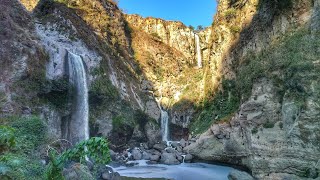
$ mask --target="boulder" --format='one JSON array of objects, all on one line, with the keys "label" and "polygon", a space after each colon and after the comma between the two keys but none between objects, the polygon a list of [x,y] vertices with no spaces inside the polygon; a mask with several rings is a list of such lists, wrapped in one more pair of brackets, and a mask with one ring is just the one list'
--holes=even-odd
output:
[{"label": "boulder", "polygon": [[175,153],[177,151],[173,148],[169,147],[165,149],[166,152],[171,153]]},{"label": "boulder", "polygon": [[180,153],[175,153],[176,157],[176,159],[180,162],[184,161],[183,160],[182,154]]},{"label": "boulder", "polygon": [[142,154],[142,159],[146,160],[150,160],[151,156],[152,155],[144,151]]},{"label": "boulder", "polygon": [[155,149],[161,151],[165,149],[166,147],[167,146],[162,143],[157,143],[159,144],[156,144],[152,147]]},{"label": "boulder", "polygon": [[183,139],[181,139],[180,142],[181,147],[186,147],[188,144],[188,142]]},{"label": "boulder", "polygon": [[112,150],[110,149],[109,151],[111,159],[114,161],[118,160],[117,159],[117,153],[116,153]]},{"label": "boulder", "polygon": [[228,179],[231,180],[254,180],[252,176],[245,172],[237,170],[233,169],[235,170],[231,170],[228,176]]},{"label": "boulder", "polygon": [[190,154],[187,154],[185,157],[185,162],[191,162],[193,158],[194,157]]},{"label": "boulder", "polygon": [[179,145],[176,149],[177,151],[181,153],[182,151],[182,147],[180,146]]},{"label": "boulder", "polygon": [[140,150],[136,149],[133,149],[131,153],[132,153],[132,156],[134,160],[141,160],[142,158],[142,152],[141,154]]},{"label": "boulder", "polygon": [[160,156],[155,154],[156,155],[151,155],[150,158],[151,161],[159,161]]},{"label": "boulder", "polygon": [[176,159],[176,155],[172,153],[163,153],[161,156],[160,161],[161,163],[169,165],[173,165],[180,164],[180,162]]},{"label": "boulder", "polygon": [[175,148],[180,147],[180,144],[177,142],[172,142],[171,145],[174,149]]},{"label": "boulder", "polygon": [[154,144],[160,140],[161,140],[161,132],[158,126],[157,126],[151,122],[148,122],[145,126],[145,131],[148,141],[150,144]]}]

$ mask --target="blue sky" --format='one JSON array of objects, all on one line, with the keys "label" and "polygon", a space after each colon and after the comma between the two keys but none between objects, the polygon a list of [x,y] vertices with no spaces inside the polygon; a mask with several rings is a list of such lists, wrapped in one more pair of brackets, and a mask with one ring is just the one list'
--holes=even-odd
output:
[{"label": "blue sky", "polygon": [[216,0],[119,0],[119,7],[123,9],[126,13],[131,14],[138,14],[144,17],[150,16],[160,18],[167,20],[176,20],[181,21],[187,26],[191,25],[197,27],[198,25],[207,26],[211,25],[213,20],[213,16],[216,11],[216,7],[217,3]]}]

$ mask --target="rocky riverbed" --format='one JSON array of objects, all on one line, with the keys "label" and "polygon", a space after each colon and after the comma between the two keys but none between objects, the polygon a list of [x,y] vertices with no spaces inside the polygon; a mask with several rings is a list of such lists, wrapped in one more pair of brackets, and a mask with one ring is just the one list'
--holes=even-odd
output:
[{"label": "rocky riverbed", "polygon": [[[157,164],[159,163],[167,165],[175,165],[186,162],[192,162],[193,156],[190,154],[184,151],[184,148],[191,143],[191,141],[187,141],[183,139],[179,140],[181,141],[176,141],[160,142],[152,145],[147,143],[140,143],[140,147],[136,147],[124,150],[123,152],[117,153],[111,150],[111,156],[112,160],[121,164],[126,164],[131,161],[146,160],[147,164]],[[131,165],[135,165],[133,161]]]}]

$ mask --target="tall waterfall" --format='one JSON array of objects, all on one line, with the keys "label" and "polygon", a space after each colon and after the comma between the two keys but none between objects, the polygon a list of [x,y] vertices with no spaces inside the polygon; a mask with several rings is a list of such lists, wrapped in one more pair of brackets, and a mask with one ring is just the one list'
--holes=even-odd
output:
[{"label": "tall waterfall", "polygon": [[161,127],[162,137],[162,141],[164,141],[168,142],[169,126],[169,119],[168,112],[165,112],[167,111],[161,109]]},{"label": "tall waterfall", "polygon": [[72,87],[72,111],[71,118],[68,125],[67,135],[67,139],[71,141],[74,144],[80,141],[84,140],[89,139],[89,130],[88,117],[89,113],[88,102],[88,93],[86,73],[84,64],[81,57],[68,51],[67,55],[69,75],[69,82]]},{"label": "tall waterfall", "polygon": [[159,99],[155,98],[161,113],[160,115],[161,117],[161,129],[162,137],[162,141],[164,141],[168,142],[169,140],[169,119],[168,112],[162,109],[164,108],[161,107],[161,103],[162,95]]},{"label": "tall waterfall", "polygon": [[202,58],[201,54],[200,43],[199,37],[196,33],[195,36],[195,42],[196,48],[197,60],[197,64],[198,68],[201,68],[202,66]]}]

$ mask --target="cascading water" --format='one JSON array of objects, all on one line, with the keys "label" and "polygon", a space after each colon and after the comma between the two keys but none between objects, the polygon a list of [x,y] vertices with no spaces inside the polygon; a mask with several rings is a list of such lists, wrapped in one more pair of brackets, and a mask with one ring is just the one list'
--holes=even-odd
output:
[{"label": "cascading water", "polygon": [[196,48],[197,60],[197,64],[198,68],[201,68],[202,66],[202,58],[201,54],[200,43],[199,37],[196,33],[195,36],[195,42]]},{"label": "cascading water", "polygon": [[161,119],[161,129],[162,137],[162,141],[167,141],[165,142],[169,143],[168,139],[169,133],[169,119],[168,112],[162,109],[161,105],[161,101],[162,95],[159,99],[155,98],[161,113],[160,115]]},{"label": "cascading water", "polygon": [[169,124],[168,120],[169,120],[168,112],[165,111],[161,109],[161,127],[162,137],[162,141],[164,141],[168,142],[168,122]]},{"label": "cascading water", "polygon": [[72,112],[70,120],[67,129],[67,133],[66,135],[68,140],[70,140],[74,144],[80,141],[84,140],[89,139],[89,130],[88,117],[89,113],[88,102],[88,93],[86,73],[84,63],[81,57],[68,51],[67,56],[68,64],[69,78],[69,82],[71,86],[72,96]]}]

